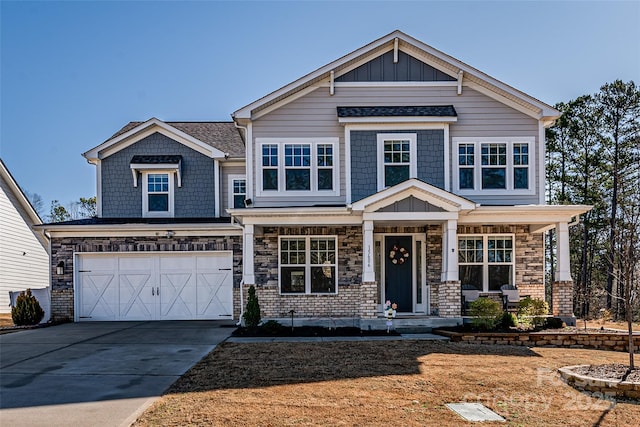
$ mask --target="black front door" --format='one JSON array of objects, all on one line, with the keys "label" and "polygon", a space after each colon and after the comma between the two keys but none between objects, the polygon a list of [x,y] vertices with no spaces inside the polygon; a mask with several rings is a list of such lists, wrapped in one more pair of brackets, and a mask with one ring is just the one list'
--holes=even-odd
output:
[{"label": "black front door", "polygon": [[412,236],[385,236],[385,243],[386,254],[385,259],[385,299],[398,304],[397,312],[413,312],[412,286],[413,260],[413,240]]}]

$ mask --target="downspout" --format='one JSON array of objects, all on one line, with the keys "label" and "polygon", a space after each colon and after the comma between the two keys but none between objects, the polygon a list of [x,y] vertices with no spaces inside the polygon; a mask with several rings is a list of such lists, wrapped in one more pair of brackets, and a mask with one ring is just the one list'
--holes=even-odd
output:
[{"label": "downspout", "polygon": [[[49,261],[48,265],[49,275],[49,321],[50,323],[52,320],[53,308],[52,297],[52,293],[53,277],[51,269],[52,263],[52,252],[51,235],[45,228],[42,233],[47,237],[48,243],[48,255]],[[75,306],[74,308],[74,314],[75,312]]]},{"label": "downspout", "polygon": [[[244,281],[244,266],[242,273],[243,277],[240,283],[239,293],[240,295],[240,313],[238,321],[236,325],[241,327],[244,311],[243,291]],[[241,129],[243,131],[245,143],[245,152],[247,148],[248,128],[245,126],[240,126],[234,119],[234,125],[237,129]],[[244,256],[245,245],[244,242],[244,226],[238,223],[242,227],[243,233],[243,242],[242,246],[243,258]],[[247,169],[246,160],[246,153],[245,156],[245,174]],[[232,220],[236,221],[235,219],[232,215]]]}]

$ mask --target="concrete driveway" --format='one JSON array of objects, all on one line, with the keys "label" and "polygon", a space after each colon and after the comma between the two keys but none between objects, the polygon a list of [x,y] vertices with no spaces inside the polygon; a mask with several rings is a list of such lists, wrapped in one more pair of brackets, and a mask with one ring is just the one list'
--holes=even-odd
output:
[{"label": "concrete driveway", "polygon": [[233,323],[229,321],[168,321],[164,322],[97,322],[73,323],[0,335],[0,426],[115,426],[128,425],[178,378],[233,331]]}]

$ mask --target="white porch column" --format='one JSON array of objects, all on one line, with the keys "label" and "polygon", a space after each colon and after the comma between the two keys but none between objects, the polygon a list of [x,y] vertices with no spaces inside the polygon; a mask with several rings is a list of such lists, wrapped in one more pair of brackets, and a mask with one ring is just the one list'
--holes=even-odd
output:
[{"label": "white porch column", "polygon": [[449,219],[443,226],[443,255],[442,260],[443,264],[441,282],[452,281],[459,281],[457,246],[457,219]]},{"label": "white porch column", "polygon": [[373,233],[374,227],[373,221],[369,220],[363,222],[363,276],[362,281],[366,283],[375,281],[374,260],[374,237]]},{"label": "white porch column", "polygon": [[556,223],[556,245],[557,267],[555,277],[555,281],[571,281],[572,279],[570,269],[570,253],[569,234],[568,223],[566,222]]},{"label": "white porch column", "polygon": [[245,285],[255,285],[254,259],[254,224],[249,224],[244,226],[243,231],[243,279]]}]

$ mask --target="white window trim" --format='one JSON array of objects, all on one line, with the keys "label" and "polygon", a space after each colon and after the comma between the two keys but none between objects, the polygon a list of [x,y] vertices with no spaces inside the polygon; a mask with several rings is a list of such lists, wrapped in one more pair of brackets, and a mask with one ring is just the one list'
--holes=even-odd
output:
[{"label": "white window trim", "polygon": [[[151,218],[156,217],[174,217],[174,191],[175,169],[173,170],[154,170],[142,171],[142,181],[143,185],[142,192],[142,213],[143,217]],[[148,174],[168,174],[168,181],[169,185],[168,194],[168,211],[166,212],[149,211],[148,202]]]},{"label": "white window trim", "polygon": [[[314,196],[340,196],[340,169],[339,146],[339,138],[333,137],[324,137],[322,138],[256,138],[255,165],[256,187],[255,192],[258,197],[282,196],[287,197]],[[311,163],[310,167],[311,175],[311,190],[286,190],[286,180],[285,153],[284,146],[289,144],[306,144],[311,145]],[[317,163],[317,145],[332,145],[333,149],[333,190],[318,190],[317,187],[318,168]],[[278,190],[263,190],[262,157],[262,149],[263,145],[278,145]]]},{"label": "white window trim", "polygon": [[[454,137],[452,140],[451,160],[452,166],[452,188],[455,193],[461,195],[485,195],[489,196],[502,195],[534,195],[536,191],[537,180],[536,176],[537,172],[535,137],[486,137],[476,138]],[[484,190],[481,188],[482,182],[481,145],[487,143],[502,143],[507,145],[507,163],[505,166],[506,172],[505,176],[506,184],[506,189],[488,189]],[[529,189],[514,189],[513,182],[514,173],[513,154],[513,144],[525,143],[529,146],[528,179]],[[460,166],[458,160],[458,146],[461,144],[474,144],[474,189],[460,189],[459,174]]]},{"label": "white window trim", "polygon": [[377,133],[377,183],[378,191],[384,190],[386,188],[384,181],[385,176],[384,149],[384,142],[388,140],[394,140],[398,139],[409,140],[410,146],[409,178],[417,178],[417,133]]},{"label": "white window trim", "polygon": [[[280,295],[334,295],[338,294],[338,266],[339,262],[338,239],[337,235],[312,235],[308,236],[292,235],[278,236],[278,250],[277,254],[278,260],[278,287]],[[310,243],[311,239],[335,239],[335,263],[331,265],[335,267],[335,273],[334,282],[335,292],[331,293],[311,293],[311,266],[310,259],[311,247]],[[298,293],[282,292],[281,275],[281,269],[283,265],[281,262],[281,256],[282,240],[286,240],[289,239],[305,239],[305,259],[306,261],[304,265],[305,273],[305,293]],[[285,264],[285,266],[293,266],[302,267],[302,264],[290,265],[292,264]]]},{"label": "white window trim", "polygon": [[235,209],[234,202],[234,181],[239,180],[245,180],[245,200],[248,198],[247,193],[247,180],[245,175],[237,174],[232,174],[228,176],[228,209]]},{"label": "white window trim", "polygon": [[[483,282],[482,284],[483,288],[480,292],[492,292],[496,293],[501,291],[497,290],[488,290],[489,284],[489,265],[512,265],[512,271],[511,283],[515,286],[516,272],[516,245],[515,234],[511,233],[497,233],[495,234],[457,234],[457,240],[458,252],[460,252],[459,243],[460,239],[471,238],[477,238],[482,237],[483,241],[483,259],[482,263],[462,263],[458,261],[458,266],[463,265],[482,265],[483,273]],[[504,262],[502,263],[488,263],[488,247],[487,240],[490,238],[511,238],[512,246],[512,258],[511,263]]]}]

